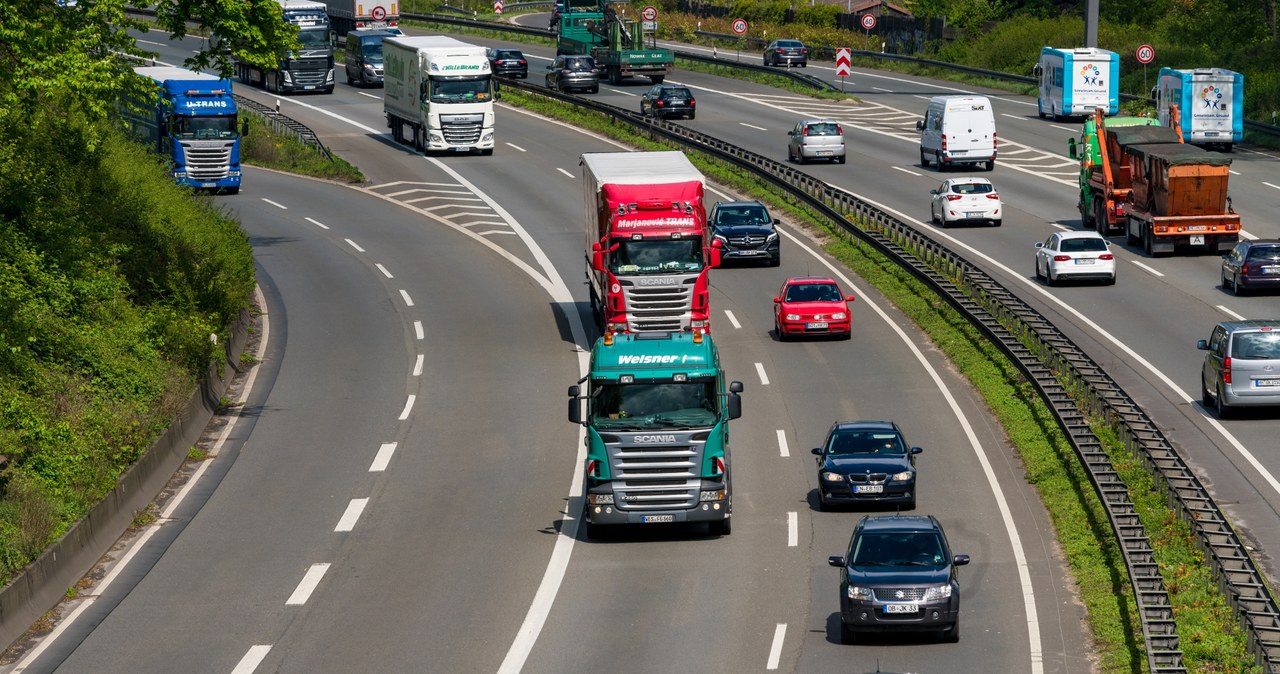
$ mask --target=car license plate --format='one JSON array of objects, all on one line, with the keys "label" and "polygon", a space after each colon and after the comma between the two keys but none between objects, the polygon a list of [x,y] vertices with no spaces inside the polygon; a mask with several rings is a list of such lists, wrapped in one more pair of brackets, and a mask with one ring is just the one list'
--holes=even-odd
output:
[{"label": "car license plate", "polygon": [[642,523],[670,523],[674,522],[674,515],[649,515],[647,516],[642,516]]},{"label": "car license plate", "polygon": [[1280,266],[1262,266],[1261,270],[1264,275],[1269,275],[1280,274]]},{"label": "car license plate", "polygon": [[1082,258],[1080,259],[1075,259],[1073,263],[1080,265],[1091,265],[1095,263],[1095,259]]},{"label": "car license plate", "polygon": [[1190,238],[1190,245],[1205,245],[1205,235],[1191,235]]},{"label": "car license plate", "polygon": [[817,155],[830,155],[832,151],[828,150],[819,150]]},{"label": "car license plate", "polygon": [[1257,387],[1275,387],[1280,386],[1280,379],[1258,379],[1254,381]]},{"label": "car license plate", "polygon": [[855,485],[855,492],[857,493],[864,494],[883,493],[883,485]]},{"label": "car license plate", "polygon": [[744,255],[758,255],[763,252],[759,250],[743,250],[738,252],[739,254]]},{"label": "car license plate", "polygon": [[966,217],[975,218],[981,217],[985,214],[981,212],[966,212]]},{"label": "car license plate", "polygon": [[806,324],[806,329],[824,329],[828,327],[828,322],[810,322]]},{"label": "car license plate", "polygon": [[890,614],[913,614],[919,612],[919,606],[916,604],[886,604],[884,608],[885,613]]}]

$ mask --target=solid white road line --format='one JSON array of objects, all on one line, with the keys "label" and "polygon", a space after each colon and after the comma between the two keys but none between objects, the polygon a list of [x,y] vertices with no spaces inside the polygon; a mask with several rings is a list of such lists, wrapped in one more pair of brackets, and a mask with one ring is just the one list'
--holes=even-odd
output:
[{"label": "solid white road line", "polygon": [[319,227],[326,230],[331,229],[328,226],[310,217],[305,217],[306,220]]},{"label": "solid white road line", "polygon": [[1133,259],[1132,263],[1136,266],[1148,272],[1149,273],[1158,277],[1166,276],[1164,274],[1152,267],[1142,262]]},{"label": "solid white road line", "polygon": [[557,171],[561,172],[563,174],[572,179],[576,179],[576,176],[572,173],[562,168],[557,167]]},{"label": "solid white road line", "polygon": [[231,674],[252,674],[264,659],[271,649],[272,645],[254,645],[246,653],[231,672]]},{"label": "solid white road line", "polygon": [[375,267],[380,270],[381,274],[382,272],[386,278],[390,279],[394,277],[385,266],[380,263],[375,263]]},{"label": "solid white road line", "polygon": [[324,576],[330,566],[328,563],[319,563],[311,566],[305,574],[303,578],[289,598],[285,602],[286,605],[301,605],[305,604]]},{"label": "solid white road line", "polygon": [[766,386],[770,383],[762,363],[755,363],[755,367],[759,376],[762,386]]},{"label": "solid white road line", "polygon": [[1236,320],[1246,320],[1243,316],[1233,311],[1227,307],[1223,305],[1217,305],[1216,308]]},{"label": "solid white road line", "polygon": [[397,443],[393,442],[389,443],[383,443],[380,447],[368,472],[381,472],[385,471],[397,447]]},{"label": "solid white road line", "polygon": [[775,631],[766,666],[766,670],[775,670],[779,668],[782,647],[784,643],[787,625],[780,623],[775,626]]},{"label": "solid white road line", "polygon": [[415,306],[413,301],[411,297],[406,290],[400,288],[399,292],[401,295],[407,306],[411,307]]},{"label": "solid white road line", "polygon": [[781,457],[786,458],[790,457],[789,449],[786,437],[785,430],[779,428],[776,433]]},{"label": "solid white road line", "polygon": [[351,500],[335,528],[334,532],[349,532],[353,530],[356,523],[369,501],[369,498],[359,498]]},{"label": "solid white road line", "polygon": [[732,311],[726,309],[724,312],[728,319],[735,329],[741,329],[741,325],[736,317]]},{"label": "solid white road line", "polygon": [[873,90],[889,93],[893,93],[894,91],[893,90],[879,87],[872,87]]},{"label": "solid white road line", "polygon": [[788,530],[787,539],[787,543],[788,547],[798,547],[798,513],[793,511],[787,513]]},{"label": "solid white road line", "polygon": [[407,398],[405,405],[398,419],[401,421],[406,420],[409,416],[416,399],[416,395],[410,394]]},{"label": "solid white road line", "polygon": [[362,253],[366,251],[355,242],[351,239],[348,238],[343,240],[357,251]]},{"label": "solid white road line", "polygon": [[262,198],[262,201],[266,203],[276,207],[282,210],[288,210],[287,207],[279,203],[266,198]]},{"label": "solid white road line", "polygon": [[417,354],[414,368],[413,369],[413,376],[416,377],[421,376],[423,372],[424,358],[424,354]]},{"label": "solid white road line", "polygon": [[419,320],[415,320],[414,323],[415,334],[418,341],[424,339],[424,330],[422,322]]}]

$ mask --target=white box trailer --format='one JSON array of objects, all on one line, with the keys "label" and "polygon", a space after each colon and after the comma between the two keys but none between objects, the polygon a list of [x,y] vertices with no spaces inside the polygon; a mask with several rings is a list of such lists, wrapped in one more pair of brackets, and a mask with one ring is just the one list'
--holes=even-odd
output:
[{"label": "white box trailer", "polygon": [[494,106],[495,92],[490,65],[483,47],[468,44],[446,36],[390,37],[383,40],[384,64],[384,109],[393,139],[399,143],[409,143],[417,150],[427,152],[478,152],[485,155],[492,154],[494,147]]},{"label": "white box trailer", "polygon": [[1095,48],[1060,49],[1044,46],[1034,72],[1039,80],[1038,113],[1041,118],[1049,117],[1053,118],[1090,116],[1097,107],[1103,108],[1108,116],[1119,113],[1119,55],[1111,51]]},{"label": "white box trailer", "polygon": [[1243,141],[1244,105],[1244,78],[1241,73],[1219,68],[1178,69],[1161,68],[1157,84],[1151,92],[1156,102],[1157,116],[1162,125],[1174,126],[1173,106],[1177,108],[1177,124],[1185,143],[1219,147],[1231,151],[1233,144]]}]

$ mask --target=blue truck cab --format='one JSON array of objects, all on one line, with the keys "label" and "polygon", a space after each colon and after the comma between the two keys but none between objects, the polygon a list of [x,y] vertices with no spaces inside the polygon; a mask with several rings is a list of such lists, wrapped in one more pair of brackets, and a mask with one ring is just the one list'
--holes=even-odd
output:
[{"label": "blue truck cab", "polygon": [[200,189],[209,189],[235,194],[241,186],[240,143],[248,128],[238,125],[237,107],[233,97],[231,80],[175,67],[137,67],[135,73],[154,82],[158,89],[156,103],[141,111],[131,108],[125,115],[136,137],[170,160],[170,174],[178,184]]}]

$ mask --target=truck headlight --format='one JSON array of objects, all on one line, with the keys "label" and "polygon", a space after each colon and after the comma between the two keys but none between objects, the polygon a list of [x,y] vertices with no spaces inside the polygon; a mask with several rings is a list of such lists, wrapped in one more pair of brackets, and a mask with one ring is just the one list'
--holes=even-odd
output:
[{"label": "truck headlight", "polygon": [[232,170],[227,173],[231,177],[240,177],[241,175],[241,171],[237,170]]},{"label": "truck headlight", "polygon": [[924,594],[923,601],[934,601],[944,599],[949,599],[952,595],[952,587],[949,583],[944,585],[936,586],[927,588]]},{"label": "truck headlight", "polygon": [[690,325],[691,328],[704,328],[709,327],[709,321],[703,320],[691,320]]},{"label": "truck headlight", "polygon": [[481,142],[491,141],[493,138],[493,133],[491,132],[483,135],[481,140],[483,141]]},{"label": "truck headlight", "polygon": [[849,599],[856,600],[870,601],[873,597],[872,589],[855,586],[849,586],[847,590],[847,595]]},{"label": "truck headlight", "polygon": [[435,143],[443,143],[443,139],[441,135],[433,132],[429,134],[429,138],[430,142]]},{"label": "truck headlight", "polygon": [[614,504],[614,496],[612,493],[604,494],[589,494],[587,496],[588,503],[594,505]]},{"label": "truck headlight", "polygon": [[725,496],[725,490],[700,490],[699,501],[702,502],[724,500]]},{"label": "truck headlight", "polygon": [[176,178],[186,178],[187,174],[185,170],[176,170],[171,174]]},{"label": "truck headlight", "polygon": [[891,475],[890,478],[891,481],[904,481],[911,480],[913,476],[913,471],[908,470]]},{"label": "truck headlight", "polygon": [[292,83],[291,73],[287,70],[282,70],[281,73],[282,78],[285,83]]},{"label": "truck headlight", "polygon": [[326,82],[334,82],[334,69],[330,68],[327,73]]},{"label": "truck headlight", "polygon": [[845,476],[839,473],[827,471],[823,471],[821,476],[824,481],[837,482],[841,482],[845,480]]}]

